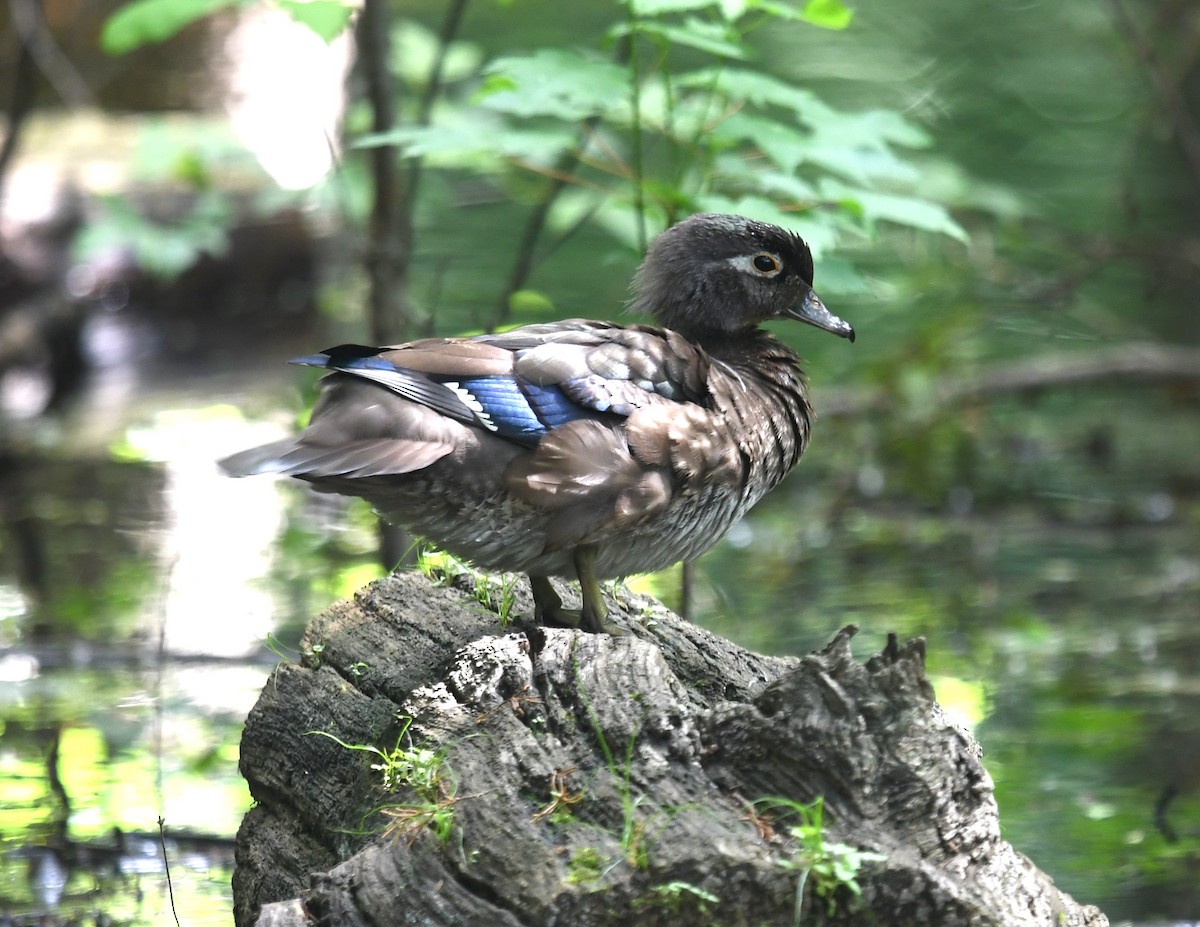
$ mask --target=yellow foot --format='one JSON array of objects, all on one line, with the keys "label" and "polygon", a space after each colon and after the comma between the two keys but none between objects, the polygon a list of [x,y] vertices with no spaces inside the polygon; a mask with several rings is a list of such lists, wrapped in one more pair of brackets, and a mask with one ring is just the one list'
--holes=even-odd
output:
[{"label": "yellow foot", "polygon": [[584,607],[580,609],[570,609],[564,607],[560,598],[547,577],[529,576],[535,602],[535,619],[544,625],[550,626],[579,629],[592,633],[605,633],[615,636],[623,635],[625,631],[607,619],[602,599],[589,602],[585,597]]}]

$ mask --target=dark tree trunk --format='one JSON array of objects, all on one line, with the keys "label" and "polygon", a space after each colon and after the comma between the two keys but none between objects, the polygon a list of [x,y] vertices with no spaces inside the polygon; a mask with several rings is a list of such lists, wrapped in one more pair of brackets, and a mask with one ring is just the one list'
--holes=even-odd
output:
[{"label": "dark tree trunk", "polygon": [[[622,637],[527,627],[506,629],[471,595],[469,578],[439,588],[415,573],[382,580],[319,616],[306,632],[304,664],[280,666],[247,721],[240,764],[257,802],[240,829],[234,887],[237,925],[525,925],[792,925],[804,867],[815,851],[798,847],[787,814],[754,801],[769,797],[803,803],[824,797],[824,841],[880,854],[861,863],[861,898],[808,872],[803,891],[804,923],[896,925],[1107,925],[1098,909],[1078,905],[1001,838],[992,785],[972,737],[943,717],[923,673],[923,642],[895,646],[861,664],[850,655],[850,627],[821,652],[797,660],[759,656],[684,622],[651,599],[623,593],[610,603],[611,614],[631,632]],[[399,741],[417,763],[436,754],[431,782],[399,767],[387,792],[379,756],[343,745],[372,745],[387,754]],[[522,590],[516,610],[529,615],[532,604]]]}]

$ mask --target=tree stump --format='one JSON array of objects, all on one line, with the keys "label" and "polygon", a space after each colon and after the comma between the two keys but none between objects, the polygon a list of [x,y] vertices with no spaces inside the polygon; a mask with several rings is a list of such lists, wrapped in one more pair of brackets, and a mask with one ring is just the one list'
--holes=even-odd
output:
[{"label": "tree stump", "polygon": [[[461,577],[441,586],[414,572],[381,580],[317,617],[306,631],[301,665],[280,665],[248,718],[240,764],[256,802],[238,834],[234,892],[237,925],[440,925],[500,927],[543,925],[791,925],[802,915],[804,923],[899,925],[1106,925],[1106,916],[1058,891],[1049,878],[1002,839],[992,785],[973,738],[942,715],[923,672],[924,642],[890,645],[863,665],[852,659],[848,627],[821,652],[789,659],[760,656],[685,622],[652,599],[621,591],[609,600],[610,616],[629,633],[617,637],[513,623],[507,628],[480,602],[500,597],[499,581]],[[533,613],[522,582],[515,611]]]}]

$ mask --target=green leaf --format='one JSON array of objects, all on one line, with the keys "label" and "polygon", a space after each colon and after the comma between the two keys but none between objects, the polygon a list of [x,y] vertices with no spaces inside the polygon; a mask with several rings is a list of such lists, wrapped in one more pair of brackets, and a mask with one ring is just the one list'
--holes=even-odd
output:
[{"label": "green leaf", "polygon": [[811,123],[815,136],[808,152],[809,158],[829,170],[860,184],[883,180],[894,183],[911,183],[918,177],[915,168],[895,155],[891,148],[893,144],[914,148],[926,147],[930,140],[925,132],[895,112],[875,111],[853,114],[830,110],[822,119]]},{"label": "green leaf", "polygon": [[868,184],[874,181],[886,181],[894,183],[912,183],[919,176],[917,170],[910,164],[900,159],[888,149],[852,148],[840,145],[811,142],[805,152],[808,162],[860,184]]},{"label": "green leaf", "polygon": [[853,18],[853,10],[844,5],[840,0],[808,0],[803,9],[802,15],[805,20],[814,25],[833,30],[843,30],[849,25]]},{"label": "green leaf", "polygon": [[841,258],[825,255],[816,269],[815,278],[816,288],[822,295],[832,293],[843,295],[864,295],[871,292],[871,287],[867,281],[851,263]]},{"label": "green leaf", "polygon": [[539,291],[530,289],[515,290],[509,297],[508,304],[513,315],[524,320],[533,317],[552,317],[555,311],[553,301],[545,294]]},{"label": "green leaf", "polygon": [[519,129],[507,127],[492,120],[473,119],[466,116],[457,120],[429,126],[402,126],[387,132],[367,135],[354,140],[353,148],[367,148],[394,144],[405,157],[430,158],[441,164],[479,167],[483,163],[494,164],[496,156],[538,163],[549,163],[575,143],[575,133],[568,127],[537,129]]},{"label": "green leaf", "polygon": [[667,44],[692,48],[718,57],[743,60],[749,57],[749,51],[740,41],[737,33],[720,24],[707,22],[690,16],[680,26],[656,20],[637,20],[631,23],[620,23],[609,30],[609,37],[619,38],[633,33],[660,39]]},{"label": "green leaf", "polygon": [[803,21],[805,17],[802,9],[784,0],[748,0],[747,4],[748,8],[785,21]]},{"label": "green leaf", "polygon": [[327,43],[331,42],[345,31],[354,8],[338,0],[277,0],[279,6],[296,21],[308,27]]},{"label": "green leaf", "polygon": [[487,70],[488,77],[477,98],[481,104],[491,109],[524,117],[547,116],[570,121],[627,110],[628,87],[626,70],[613,62],[588,56],[567,49],[545,48],[527,56],[515,56],[498,59]]},{"label": "green leaf", "polygon": [[140,215],[124,200],[118,197],[102,198],[100,215],[86,226],[74,243],[75,253],[85,257],[100,251],[118,248],[132,250],[140,267],[164,280],[170,280],[188,267],[203,253],[220,256],[228,245],[227,230],[231,221],[231,209],[226,198],[209,190],[198,196],[190,213],[175,220],[168,225],[152,221]]},{"label": "green leaf", "polygon": [[790,110],[808,125],[815,125],[837,114],[811,92],[766,74],[741,68],[706,68],[679,75],[675,82],[677,86],[718,93],[728,99],[748,102],[760,107],[777,106]]},{"label": "green leaf", "polygon": [[[643,244],[640,240],[641,223],[634,204],[620,195],[601,190],[573,187],[565,190],[555,201],[551,209],[550,222],[554,228],[563,230],[573,227],[585,219],[604,230],[629,250],[631,255],[641,256]],[[661,230],[665,223],[653,218],[646,224],[651,235]]]},{"label": "green leaf", "polygon": [[406,20],[397,25],[394,30],[390,62],[392,71],[411,84],[424,86],[435,66],[440,64],[443,84],[461,80],[472,76],[477,72],[483,57],[479,47],[471,43],[460,41],[451,42],[447,47],[436,32],[414,21]]},{"label": "green leaf", "polygon": [[851,188],[832,180],[825,180],[820,187],[822,195],[833,201],[845,202],[850,206],[861,211],[868,225],[880,220],[888,221],[913,228],[944,234],[964,243],[969,239],[967,233],[949,214],[945,207],[919,198]]},{"label": "green leaf", "polygon": [[109,55],[122,55],[144,45],[160,43],[170,38],[185,27],[217,10],[241,4],[242,0],[134,0],[113,13],[105,22],[100,37],[100,46]]},{"label": "green leaf", "polygon": [[819,197],[813,185],[792,174],[761,169],[754,172],[751,176],[753,183],[760,191],[771,195],[773,199],[784,198],[793,203],[808,205],[817,201]]},{"label": "green leaf", "polygon": [[810,138],[791,126],[771,118],[742,111],[733,114],[714,127],[711,134],[712,138],[729,142],[746,141],[758,148],[784,172],[791,173],[805,161],[806,149],[811,142]]},{"label": "green leaf", "polygon": [[722,5],[720,0],[627,0],[627,4],[634,14],[640,16],[656,16],[668,13],[674,13],[699,9]]},{"label": "green leaf", "polygon": [[922,129],[894,111],[872,110],[859,113],[847,113],[829,110],[814,127],[822,139],[847,147],[864,146],[881,149],[887,142],[916,150],[926,148],[932,143],[929,135]]},{"label": "green leaf", "polygon": [[838,0],[811,0],[802,7],[786,0],[625,0],[626,4],[636,16],[652,17],[717,7],[726,22],[733,23],[751,10],[764,13],[775,18],[790,21],[804,21],[831,29],[841,29],[848,25],[854,13]]}]

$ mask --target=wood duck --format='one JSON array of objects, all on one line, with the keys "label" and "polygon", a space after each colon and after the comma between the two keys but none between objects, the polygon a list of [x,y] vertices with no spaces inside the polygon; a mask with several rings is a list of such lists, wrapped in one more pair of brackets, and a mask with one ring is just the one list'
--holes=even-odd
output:
[{"label": "wood duck", "polygon": [[[338,346],[293,362],[330,370],[307,428],[297,436],[233,455],[220,463],[230,475],[281,473],[308,481],[320,490],[364,497],[386,518],[485,568],[528,573],[539,621],[597,632],[610,631],[598,580],[654,571],[705,552],[796,464],[808,444],[812,414],[797,354],[758,325],[772,319],[796,319],[854,341],[853,327],[831,314],[812,290],[813,261],[805,241],[782,228],[733,215],[699,214],[677,223],[655,239],[634,279],[632,309],[652,315],[661,327],[575,319],[466,338],[429,339],[392,347]],[[576,576],[581,586],[582,609],[565,610],[549,578]]]}]

